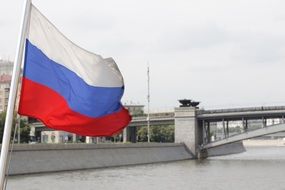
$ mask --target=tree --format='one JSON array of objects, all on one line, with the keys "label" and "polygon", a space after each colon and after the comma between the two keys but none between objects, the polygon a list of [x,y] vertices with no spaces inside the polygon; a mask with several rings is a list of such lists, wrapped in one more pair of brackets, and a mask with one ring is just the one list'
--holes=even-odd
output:
[{"label": "tree", "polygon": [[2,143],[3,133],[4,126],[5,122],[6,112],[1,112],[0,115],[0,143]]},{"label": "tree", "polygon": [[168,125],[170,126],[153,126],[151,132],[151,141],[154,142],[174,142],[174,126]]},{"label": "tree", "polygon": [[[30,139],[30,127],[25,119],[21,118],[20,123],[20,135],[21,143],[28,143]],[[2,141],[4,130],[5,120],[6,116],[6,112],[1,112],[0,115],[0,143],[2,143]],[[14,132],[16,121],[16,114],[14,114],[12,127],[11,138],[12,140],[14,133]]]},{"label": "tree", "polygon": [[30,127],[27,122],[27,120],[23,119],[21,119],[20,122],[20,142],[23,143],[28,143],[30,140]]},{"label": "tree", "polygon": [[[172,125],[168,125],[170,126],[152,126],[150,127],[151,137],[151,142],[174,142],[174,126]],[[147,128],[145,125],[144,127],[140,127],[140,128],[137,133],[138,137],[138,142],[146,142],[147,140]]]},{"label": "tree", "polygon": [[137,132],[138,140],[138,142],[147,142],[148,138],[147,137],[147,127],[145,126],[142,127],[141,126]]}]

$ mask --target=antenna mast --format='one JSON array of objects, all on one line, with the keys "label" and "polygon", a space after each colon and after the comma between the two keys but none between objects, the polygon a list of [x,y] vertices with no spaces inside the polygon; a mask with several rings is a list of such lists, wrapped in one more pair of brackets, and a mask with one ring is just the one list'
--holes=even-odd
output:
[{"label": "antenna mast", "polygon": [[150,75],[149,68],[149,64],[148,62],[147,73],[147,84],[148,92],[147,96],[148,106],[147,121],[147,132],[148,142],[150,142],[150,108],[149,110],[150,106]]}]

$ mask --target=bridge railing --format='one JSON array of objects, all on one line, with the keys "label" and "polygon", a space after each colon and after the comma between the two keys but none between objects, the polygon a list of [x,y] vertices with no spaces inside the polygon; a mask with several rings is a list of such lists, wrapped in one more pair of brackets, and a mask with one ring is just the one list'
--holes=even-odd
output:
[{"label": "bridge railing", "polygon": [[[174,113],[163,113],[161,114],[156,114],[150,115],[150,120],[155,119],[155,120],[164,119],[174,118]],[[132,121],[145,121],[147,120],[147,116],[133,116],[132,119]]]},{"label": "bridge railing", "polygon": [[219,113],[236,112],[241,112],[258,111],[264,111],[281,110],[285,110],[285,106],[263,106],[259,107],[254,107],[242,108],[238,108],[222,109],[205,110],[204,109],[198,110],[197,114],[210,114]]}]

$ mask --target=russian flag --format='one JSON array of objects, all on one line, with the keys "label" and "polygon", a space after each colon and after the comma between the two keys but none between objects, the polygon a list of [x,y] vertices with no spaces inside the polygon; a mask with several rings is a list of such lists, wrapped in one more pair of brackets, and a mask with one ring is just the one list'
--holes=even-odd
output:
[{"label": "russian flag", "polygon": [[128,125],[131,119],[129,113],[122,105],[120,101],[124,91],[124,85],[123,78],[116,64],[112,58],[105,59],[100,56],[87,51],[79,47],[68,39],[44,16],[32,5],[31,10],[28,35],[26,39],[24,69],[18,113],[20,114],[36,118],[42,121],[48,127],[57,130],[62,130],[86,136],[110,136],[119,132]]}]

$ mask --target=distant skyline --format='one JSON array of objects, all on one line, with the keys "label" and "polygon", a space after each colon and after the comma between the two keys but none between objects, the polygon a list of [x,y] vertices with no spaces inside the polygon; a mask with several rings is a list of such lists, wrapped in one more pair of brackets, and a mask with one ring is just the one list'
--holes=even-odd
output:
[{"label": "distant skyline", "polygon": [[[125,0],[118,1],[114,0],[97,1],[91,0],[78,1],[72,0],[53,0],[45,1],[33,0],[34,5],[72,41],[82,47],[104,57],[113,57],[117,63],[124,77],[126,90],[122,102],[147,104],[147,62],[150,66],[151,111],[158,111],[170,110],[179,105],[177,100],[187,98],[201,101],[201,107],[206,109],[217,108],[242,107],[277,105],[285,105],[284,73],[285,69],[285,2],[281,0],[241,0],[237,1],[231,0],[204,1],[184,0],[171,1],[167,0],[147,0],[143,1]],[[0,58],[14,60],[23,6],[23,0],[11,0],[1,2],[0,17]]]}]

